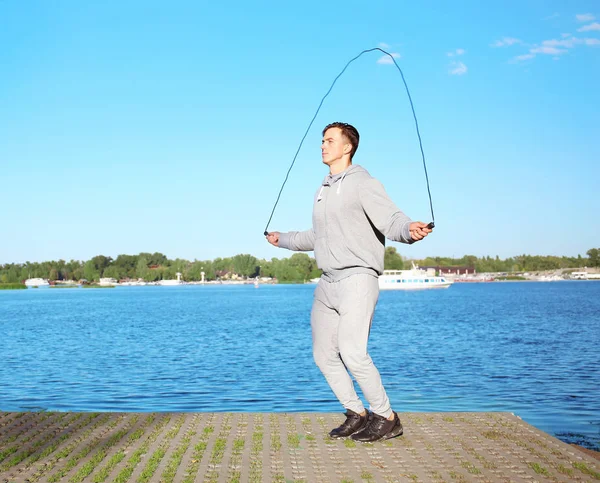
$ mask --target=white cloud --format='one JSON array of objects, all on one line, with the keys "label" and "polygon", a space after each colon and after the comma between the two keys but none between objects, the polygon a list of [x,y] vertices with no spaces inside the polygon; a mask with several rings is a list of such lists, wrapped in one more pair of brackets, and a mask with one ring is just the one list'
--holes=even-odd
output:
[{"label": "white cloud", "polygon": [[575,16],[577,21],[580,22],[590,22],[594,20],[595,20],[595,16],[589,13],[585,13],[587,14],[578,14]]},{"label": "white cloud", "polygon": [[515,57],[515,60],[519,61],[523,61],[531,59],[535,57],[535,54],[523,54],[525,55],[520,55]]},{"label": "white cloud", "polygon": [[[392,59],[387,55],[384,55],[378,59],[377,62],[379,64],[392,64],[394,63]],[[392,57],[398,59],[401,57],[399,53],[390,53]]]},{"label": "white cloud", "polygon": [[516,44],[522,43],[523,42],[519,39],[510,37],[505,37],[500,40],[497,41],[490,45],[493,47],[499,47],[510,46]]},{"label": "white cloud", "polygon": [[546,40],[542,42],[542,46],[549,47],[557,47],[572,48],[578,45],[587,45],[589,46],[600,45],[600,40],[593,38],[584,38],[570,37],[562,40],[558,40],[554,39],[550,40]]},{"label": "white cloud", "polygon": [[531,49],[530,48],[530,52],[535,54],[558,55],[564,54],[565,53],[569,51],[565,49],[559,49],[555,47],[549,46],[541,46]]},{"label": "white cloud", "polygon": [[380,42],[378,45],[378,47],[385,49],[390,48],[390,45],[384,42]]},{"label": "white cloud", "polygon": [[574,37],[570,37],[562,40],[558,40],[554,39],[550,40],[544,40],[542,43],[543,46],[548,47],[559,47],[572,48],[578,43],[580,43],[580,39]]},{"label": "white cloud", "polygon": [[548,20],[552,19],[557,18],[560,16],[558,13],[555,13],[551,15],[544,18],[543,20]]},{"label": "white cloud", "polygon": [[461,75],[466,74],[466,73],[468,69],[466,65],[464,63],[460,62],[452,62],[451,65],[449,72],[452,75]]},{"label": "white cloud", "polygon": [[517,56],[513,58],[512,62],[518,62],[533,59],[537,54],[550,55],[554,56],[552,60],[557,60],[560,56],[569,52],[568,48],[571,49],[578,45],[595,46],[600,46],[600,39],[592,38],[587,38],[567,37],[569,38],[544,40],[541,45],[537,45],[530,49],[529,53]]},{"label": "white cloud", "polygon": [[[556,39],[543,40],[540,44],[536,43],[532,44],[524,43],[518,39],[509,37],[505,37],[490,45],[493,47],[501,47],[513,45],[518,43],[528,48],[528,52],[512,58],[511,63],[534,59],[539,54],[553,56],[553,60],[558,60],[560,57],[579,45],[596,47],[600,45],[600,39],[592,38],[581,38],[572,36],[570,33],[562,33],[560,38]],[[578,29],[579,32],[596,31],[600,31],[600,23],[594,22],[583,26]],[[578,14],[574,17],[580,22],[589,22],[595,19],[594,15],[587,13],[585,14]],[[556,14],[548,18],[558,17],[558,14]]]},{"label": "white cloud", "polygon": [[579,32],[594,31],[600,31],[600,23],[594,22],[594,23],[587,25],[584,26],[578,29]]},{"label": "white cloud", "polygon": [[448,57],[451,57],[463,55],[467,52],[463,49],[460,48],[448,53],[447,54]]},{"label": "white cloud", "polygon": [[[544,55],[551,55],[553,60],[559,60],[562,55],[569,53],[570,49],[573,49],[579,45],[594,47],[600,46],[600,39],[575,37],[567,33],[563,33],[559,39],[554,39],[544,40],[539,44],[528,45],[523,43],[523,46],[529,47],[529,52],[512,58],[511,63],[520,62],[533,59],[539,54]],[[595,22],[577,29],[580,31],[600,30],[600,23]],[[581,22],[587,22],[595,18],[591,13],[581,14],[575,16]],[[506,40],[519,40],[504,38],[492,45],[498,47],[508,45],[512,45]]]}]

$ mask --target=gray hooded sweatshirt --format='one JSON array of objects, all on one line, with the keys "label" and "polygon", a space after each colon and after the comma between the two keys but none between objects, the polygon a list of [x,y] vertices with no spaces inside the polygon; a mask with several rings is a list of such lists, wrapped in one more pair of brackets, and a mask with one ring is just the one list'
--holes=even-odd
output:
[{"label": "gray hooded sweatshirt", "polygon": [[410,220],[389,198],[382,184],[359,165],[351,165],[344,171],[335,175],[327,175],[315,196],[314,200],[312,229],[300,232],[293,231],[280,234],[279,247],[297,251],[314,251],[317,265],[323,272],[323,278],[329,281],[337,281],[357,273],[365,273],[377,276],[382,274],[384,267],[385,237],[398,242],[413,243],[409,230]]}]

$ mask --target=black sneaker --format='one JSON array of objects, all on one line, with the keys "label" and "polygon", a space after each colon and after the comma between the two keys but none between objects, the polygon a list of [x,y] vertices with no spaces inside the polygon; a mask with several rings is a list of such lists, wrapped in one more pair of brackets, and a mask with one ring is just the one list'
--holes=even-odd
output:
[{"label": "black sneaker", "polygon": [[373,413],[369,423],[363,430],[352,435],[353,440],[361,442],[372,442],[380,440],[387,440],[399,436],[403,434],[403,428],[397,413],[393,412],[394,416],[394,420],[391,421],[384,417]]},{"label": "black sneaker", "polygon": [[330,437],[335,438],[342,438],[350,436],[355,433],[362,430],[367,426],[369,419],[369,413],[367,410],[365,416],[362,416],[348,409],[346,412],[346,419],[344,423],[340,426],[332,430],[329,434]]}]

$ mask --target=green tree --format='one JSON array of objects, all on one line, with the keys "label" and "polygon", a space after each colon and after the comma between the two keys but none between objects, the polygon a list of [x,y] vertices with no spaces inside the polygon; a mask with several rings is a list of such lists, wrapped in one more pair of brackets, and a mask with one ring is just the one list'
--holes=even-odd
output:
[{"label": "green tree", "polygon": [[148,282],[173,278],[168,276],[168,267],[160,266],[156,268],[149,268],[147,275],[145,279]]},{"label": "green tree", "polygon": [[205,275],[205,281],[215,280],[215,273],[212,261],[193,261],[189,266],[184,273],[186,280],[193,281],[202,281],[202,271]]},{"label": "green tree", "polygon": [[65,267],[66,273],[63,279],[69,280],[73,280],[77,281],[83,278],[83,263],[75,260],[71,260],[70,262],[66,263]]},{"label": "green tree", "polygon": [[308,278],[310,280],[318,278],[320,278],[322,274],[322,271],[316,266],[316,262],[312,271],[311,269],[311,271]]},{"label": "green tree", "polygon": [[4,266],[0,266],[0,277],[2,277],[3,283],[15,283],[20,282],[20,266],[15,264],[8,264]]},{"label": "green tree", "polygon": [[285,282],[303,282],[304,278],[302,274],[294,267],[290,265],[287,261],[283,261],[279,263],[276,269],[276,277],[278,281]]},{"label": "green tree", "polygon": [[179,273],[173,265],[165,267],[160,267],[157,269],[160,273],[159,280],[172,280],[176,279],[176,273]]},{"label": "green tree", "polygon": [[77,268],[72,272],[72,280],[78,281],[84,278],[83,268],[82,266]]},{"label": "green tree", "polygon": [[112,262],[111,266],[117,267],[123,277],[132,278],[136,278],[136,269],[139,256],[137,255],[129,255],[121,254]]},{"label": "green tree", "polygon": [[84,265],[83,274],[85,279],[86,279],[91,282],[92,281],[98,281],[100,277],[100,273],[95,264],[93,260],[88,260]]},{"label": "green tree", "polygon": [[228,272],[233,272],[233,266],[232,259],[230,258],[217,258],[213,261],[213,265],[215,272],[223,273]]},{"label": "green tree", "polygon": [[111,265],[104,270],[103,277],[108,278],[113,278],[117,280],[119,280],[124,277],[122,277],[119,267],[115,266],[116,265]]},{"label": "green tree", "polygon": [[589,265],[592,267],[599,267],[600,265],[600,249],[596,248],[591,248],[593,249],[588,250],[586,254],[588,255],[589,259]]},{"label": "green tree", "polygon": [[384,269],[389,270],[402,270],[404,266],[403,260],[400,254],[398,254],[396,248],[391,246],[386,248],[384,256]]},{"label": "green tree", "polygon": [[235,255],[232,259],[233,271],[239,275],[246,277],[253,277],[257,275],[258,271],[258,265],[257,260],[254,256],[247,254],[241,254]]},{"label": "green tree", "polygon": [[149,276],[150,271],[148,267],[148,263],[146,258],[144,256],[140,256],[138,259],[136,266],[136,277],[140,279],[146,280]]},{"label": "green tree", "polygon": [[156,252],[152,254],[148,253],[140,253],[139,256],[145,258],[147,261],[148,266],[162,266],[168,264],[168,259],[163,253]]},{"label": "green tree", "polygon": [[107,257],[103,255],[99,255],[92,258],[90,262],[93,262],[94,266],[100,277],[104,276],[103,275],[104,270],[110,265],[112,261],[112,257]]},{"label": "green tree", "polygon": [[56,268],[52,268],[49,272],[49,280],[58,280],[59,278],[58,270]]},{"label": "green tree", "polygon": [[458,261],[457,265],[459,265],[467,267],[475,267],[478,260],[479,259],[475,256],[471,255],[465,255]]},{"label": "green tree", "polygon": [[264,259],[258,260],[258,261],[260,268],[260,273],[259,273],[261,277],[274,277],[274,262],[273,260],[277,260],[278,259],[274,258],[272,260],[268,261]]},{"label": "green tree", "polygon": [[170,267],[173,269],[173,273],[176,274],[177,272],[181,273],[184,277],[184,279],[188,268],[191,264],[189,261],[182,259],[179,258],[170,263]]},{"label": "green tree", "polygon": [[289,258],[287,263],[300,275],[302,280],[307,280],[311,278],[310,276],[315,264],[313,260],[305,253],[296,253]]}]

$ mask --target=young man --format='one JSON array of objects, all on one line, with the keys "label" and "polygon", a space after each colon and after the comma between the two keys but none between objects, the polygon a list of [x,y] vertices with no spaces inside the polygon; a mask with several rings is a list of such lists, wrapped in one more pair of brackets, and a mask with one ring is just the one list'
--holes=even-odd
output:
[{"label": "young man", "polygon": [[[412,221],[396,207],[387,195],[381,183],[375,179],[361,166],[352,164],[352,159],[358,147],[360,134],[349,124],[336,122],[325,127],[321,146],[323,163],[329,167],[329,172],[316,194],[314,200],[312,229],[301,232],[268,232],[267,241],[275,246],[297,251],[314,251],[317,264],[323,273],[315,292],[311,316],[314,359],[334,393],[346,410],[346,422],[329,432],[331,437],[338,438],[351,436],[356,441],[369,442],[396,437],[404,432],[397,414],[392,410],[379,373],[367,351],[367,343],[373,315],[379,292],[378,279],[384,268],[385,237],[398,242],[411,243],[424,238],[431,232],[426,223]],[[364,407],[355,390],[348,370],[358,383],[370,406],[371,415]]]}]

